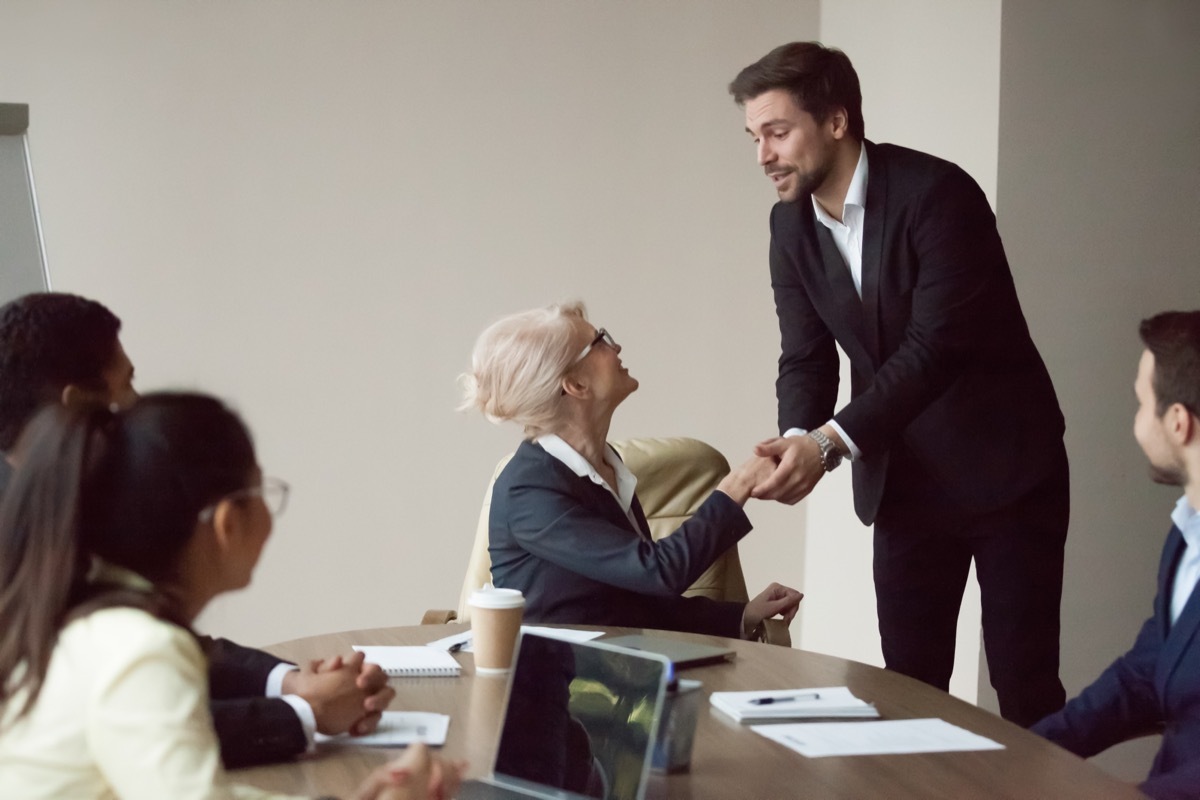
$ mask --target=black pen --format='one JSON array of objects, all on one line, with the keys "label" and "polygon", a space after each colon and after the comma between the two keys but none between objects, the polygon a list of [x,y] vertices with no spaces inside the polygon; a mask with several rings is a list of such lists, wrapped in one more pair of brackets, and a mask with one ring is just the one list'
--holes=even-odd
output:
[{"label": "black pen", "polygon": [[819,700],[820,696],[818,692],[808,692],[794,695],[775,697],[759,697],[750,699],[748,702],[754,705],[765,705],[802,700]]},{"label": "black pen", "polygon": [[447,648],[447,652],[451,653],[455,653],[459,651],[466,645],[468,640],[462,640],[451,645]]}]

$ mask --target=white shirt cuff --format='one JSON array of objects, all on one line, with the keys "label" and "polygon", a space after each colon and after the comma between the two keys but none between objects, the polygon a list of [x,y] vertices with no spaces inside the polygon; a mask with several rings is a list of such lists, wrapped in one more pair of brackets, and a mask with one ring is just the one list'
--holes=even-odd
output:
[{"label": "white shirt cuff", "polygon": [[312,753],[315,749],[316,722],[314,713],[309,703],[299,695],[280,695],[280,699],[286,702],[292,707],[300,721],[308,744],[306,753]]},{"label": "white shirt cuff", "polygon": [[[861,452],[850,437],[846,434],[843,428],[835,421],[831,419],[828,423],[838,434],[849,450],[848,460],[853,461],[857,458],[861,458]],[[806,435],[808,430],[800,428],[790,428],[784,433],[784,437],[789,437]]]},{"label": "white shirt cuff", "polygon": [[861,452],[854,442],[837,422],[831,419],[828,423],[838,434],[850,452],[848,458],[851,461],[861,457]]},{"label": "white shirt cuff", "polygon": [[268,676],[264,694],[267,698],[278,698],[288,703],[295,712],[303,728],[308,745],[306,752],[314,752],[315,748],[316,720],[310,704],[303,698],[298,695],[290,694],[283,694],[283,685],[284,677],[290,672],[298,669],[295,665],[282,662],[272,669]]},{"label": "white shirt cuff", "polygon": [[294,665],[286,662],[281,662],[274,667],[268,676],[263,695],[270,698],[279,697],[283,695],[283,681],[288,672],[299,669]]}]

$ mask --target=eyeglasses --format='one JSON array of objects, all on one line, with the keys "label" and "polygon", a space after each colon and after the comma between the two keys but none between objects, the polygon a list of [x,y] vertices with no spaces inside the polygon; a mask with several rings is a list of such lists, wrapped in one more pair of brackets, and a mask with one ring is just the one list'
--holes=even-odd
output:
[{"label": "eyeglasses", "polygon": [[596,345],[602,342],[615,351],[618,346],[613,337],[609,334],[605,328],[598,328],[596,336],[580,353],[573,362],[573,365],[582,361]]},{"label": "eyeglasses", "polygon": [[280,517],[286,509],[291,486],[287,482],[277,478],[269,477],[264,477],[260,486],[249,487],[231,492],[207,506],[199,512],[198,519],[204,523],[212,522],[216,509],[222,501],[232,499],[240,499],[257,496],[261,498],[273,517]]}]

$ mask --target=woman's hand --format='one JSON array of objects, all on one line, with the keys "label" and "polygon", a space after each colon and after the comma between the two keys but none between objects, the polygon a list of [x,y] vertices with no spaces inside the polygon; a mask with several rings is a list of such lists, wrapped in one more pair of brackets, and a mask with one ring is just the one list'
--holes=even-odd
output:
[{"label": "woman's hand", "polygon": [[354,796],[354,800],[450,800],[457,794],[466,762],[446,760],[431,753],[424,744],[418,743],[408,746],[400,758],[374,771],[360,787]]},{"label": "woman's hand", "polygon": [[742,507],[750,497],[753,489],[772,475],[777,465],[773,458],[754,456],[733,470],[723,478],[716,488],[726,494]]},{"label": "woman's hand", "polygon": [[765,590],[747,603],[743,615],[743,636],[748,639],[764,620],[781,615],[788,626],[797,612],[799,604],[804,595],[796,590],[777,583],[771,583]]}]

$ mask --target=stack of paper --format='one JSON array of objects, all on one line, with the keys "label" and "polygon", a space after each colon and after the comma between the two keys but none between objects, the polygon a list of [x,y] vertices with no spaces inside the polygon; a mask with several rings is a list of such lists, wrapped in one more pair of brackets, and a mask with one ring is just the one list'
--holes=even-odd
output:
[{"label": "stack of paper", "polygon": [[377,727],[373,733],[361,736],[352,736],[345,734],[334,736],[326,736],[317,732],[316,737],[317,742],[329,742],[341,745],[394,747],[405,746],[417,742],[438,746],[445,744],[450,718],[446,715],[428,712],[414,712],[384,711]]},{"label": "stack of paper", "polygon": [[826,687],[822,688],[770,690],[737,692],[713,692],[709,699],[713,706],[740,722],[773,720],[828,718],[878,718],[879,714],[874,706],[857,698],[845,687]]},{"label": "stack of paper", "polygon": [[970,751],[1004,749],[1003,745],[938,719],[918,719],[849,723],[800,723],[751,726],[751,730],[775,741],[807,757]]}]

